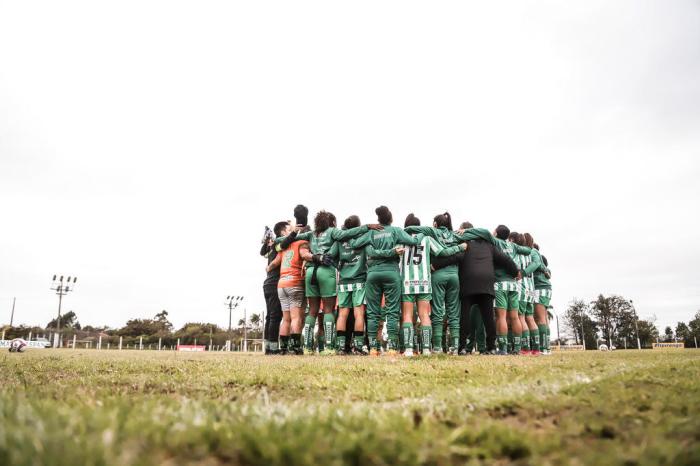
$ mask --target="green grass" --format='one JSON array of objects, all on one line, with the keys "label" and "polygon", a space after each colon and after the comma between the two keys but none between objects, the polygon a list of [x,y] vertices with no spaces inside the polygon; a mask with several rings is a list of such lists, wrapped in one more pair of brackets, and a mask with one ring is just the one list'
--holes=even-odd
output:
[{"label": "green grass", "polygon": [[405,359],[345,357],[271,357],[229,354],[177,354],[173,352],[34,350],[20,355],[0,352],[0,464],[224,464],[398,465],[403,464],[557,464],[700,465],[700,350],[556,354],[549,357],[440,357]]}]

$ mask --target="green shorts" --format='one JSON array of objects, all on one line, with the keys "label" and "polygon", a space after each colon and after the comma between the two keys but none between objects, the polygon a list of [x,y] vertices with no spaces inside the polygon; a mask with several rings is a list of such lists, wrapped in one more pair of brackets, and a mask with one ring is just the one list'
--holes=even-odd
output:
[{"label": "green shorts", "polygon": [[314,270],[314,265],[306,268],[305,285],[306,297],[321,297],[325,298],[329,297],[333,297],[337,295],[336,282],[336,269],[328,266],[319,266],[317,273],[317,283],[312,285],[311,282]]},{"label": "green shorts", "polygon": [[509,291],[495,290],[495,307],[498,309],[504,309],[508,311],[513,310],[519,310],[519,293],[516,291]]},{"label": "green shorts", "polygon": [[543,305],[549,308],[552,294],[552,289],[539,289],[535,291],[535,302],[539,304]]},{"label": "green shorts", "polygon": [[365,288],[363,283],[358,283],[354,284],[342,284],[338,286],[338,308],[352,308],[359,307],[365,304],[365,294],[366,296]]},{"label": "green shorts", "polygon": [[432,297],[432,294],[428,293],[423,293],[419,294],[403,294],[402,297],[402,302],[415,303],[418,301],[431,301]]},{"label": "green shorts", "polygon": [[520,300],[519,303],[519,313],[520,315],[529,316],[533,316],[534,314],[534,307],[533,303],[524,301],[525,300]]}]

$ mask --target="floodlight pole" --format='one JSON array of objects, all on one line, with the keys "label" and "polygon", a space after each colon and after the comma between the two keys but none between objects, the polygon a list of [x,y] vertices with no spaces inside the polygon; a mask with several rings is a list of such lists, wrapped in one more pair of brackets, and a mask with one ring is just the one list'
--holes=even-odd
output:
[{"label": "floodlight pole", "polygon": [[[60,337],[60,323],[61,315],[62,297],[67,294],[71,291],[73,291],[70,286],[71,282],[71,278],[70,275],[64,283],[64,276],[61,276],[57,281],[57,275],[54,275],[52,282],[53,286],[50,290],[56,291],[56,294],[59,296],[58,313],[56,325],[56,333],[54,337],[55,347],[59,347]],[[77,277],[72,277],[73,289],[77,280]]]},{"label": "floodlight pole", "polygon": [[586,349],[585,337],[584,330],[583,320],[584,314],[583,309],[581,309],[581,326],[583,350],[585,351]]}]

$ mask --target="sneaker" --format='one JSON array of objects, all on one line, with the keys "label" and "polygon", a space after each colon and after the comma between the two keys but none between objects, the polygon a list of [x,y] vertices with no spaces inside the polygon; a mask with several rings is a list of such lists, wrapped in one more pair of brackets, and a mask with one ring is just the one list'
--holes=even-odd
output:
[{"label": "sneaker", "polygon": [[342,349],[340,349],[336,350],[336,355],[341,356],[345,356],[351,354],[344,349],[343,347]]},{"label": "sneaker", "polygon": [[369,351],[367,347],[368,346],[363,345],[362,347],[358,348],[359,347],[354,347],[352,351],[352,354],[361,356],[365,356],[369,355]]},{"label": "sneaker", "polygon": [[373,348],[369,351],[369,355],[374,357],[378,357],[380,356],[380,352],[377,349]]},{"label": "sneaker", "polygon": [[437,348],[433,349],[432,353],[438,355],[443,354],[442,348]]},{"label": "sneaker", "polygon": [[432,353],[430,349],[428,348],[424,348],[421,354],[424,356],[430,356]]},{"label": "sneaker", "polygon": [[519,354],[522,355],[530,355],[530,351],[529,350],[521,349]]},{"label": "sneaker", "polygon": [[532,350],[530,353],[530,355],[535,356],[539,356],[543,354],[538,350]]},{"label": "sneaker", "polygon": [[406,357],[413,357],[414,355],[413,350],[412,348],[408,348],[404,351],[403,356]]},{"label": "sneaker", "polygon": [[496,355],[503,356],[508,356],[509,354],[507,350],[499,350],[495,352]]},{"label": "sneaker", "polygon": [[498,353],[494,350],[485,350],[485,351],[478,353],[481,355],[488,356],[495,355]]},{"label": "sneaker", "polygon": [[450,347],[448,351],[448,354],[457,356],[459,353],[458,349],[455,347]]},{"label": "sneaker", "polygon": [[303,354],[306,355],[314,355],[315,353],[315,351],[313,349],[303,348]]}]

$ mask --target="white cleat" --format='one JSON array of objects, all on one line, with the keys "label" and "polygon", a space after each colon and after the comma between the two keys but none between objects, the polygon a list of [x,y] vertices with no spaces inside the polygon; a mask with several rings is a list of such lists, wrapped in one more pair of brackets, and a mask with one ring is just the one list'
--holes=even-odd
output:
[{"label": "white cleat", "polygon": [[407,357],[412,357],[414,356],[413,349],[411,348],[407,348],[404,352],[404,356]]}]

